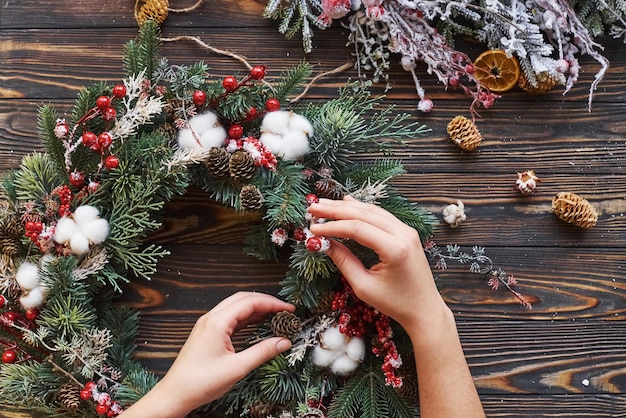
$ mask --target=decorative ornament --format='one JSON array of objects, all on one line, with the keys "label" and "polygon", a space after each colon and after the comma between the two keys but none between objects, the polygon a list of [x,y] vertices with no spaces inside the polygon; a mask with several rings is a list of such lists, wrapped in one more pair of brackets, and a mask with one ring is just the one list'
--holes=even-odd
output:
[{"label": "decorative ornament", "polygon": [[518,172],[518,177],[515,183],[516,189],[520,191],[523,195],[533,194],[537,186],[540,181],[540,178],[536,176],[534,170],[528,170],[524,172]]},{"label": "decorative ornament", "polygon": [[458,115],[449,122],[447,126],[447,132],[452,142],[454,143],[464,150],[471,151],[475,150],[481,143],[483,138],[475,123],[470,119],[462,115]]},{"label": "decorative ornament", "polygon": [[473,62],[474,71],[474,75],[481,84],[494,92],[500,93],[508,91],[517,85],[521,72],[520,66],[518,60],[503,50],[487,50],[480,54]]},{"label": "decorative ornament", "polygon": [[464,204],[461,200],[457,200],[456,204],[451,204],[445,207],[443,211],[443,218],[446,223],[450,225],[451,228],[455,228],[459,226],[463,222],[466,220],[466,215],[464,209]]},{"label": "decorative ornament", "polygon": [[590,202],[574,193],[566,192],[559,192],[552,201],[552,209],[557,216],[564,221],[585,229],[590,228],[596,225],[598,218],[598,214],[595,208]]}]

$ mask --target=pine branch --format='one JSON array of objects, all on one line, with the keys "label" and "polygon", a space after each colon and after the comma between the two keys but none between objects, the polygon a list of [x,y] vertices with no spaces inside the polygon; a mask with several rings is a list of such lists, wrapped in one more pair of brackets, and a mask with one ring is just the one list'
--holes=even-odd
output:
[{"label": "pine branch", "polygon": [[311,75],[311,66],[304,61],[299,64],[289,69],[285,72],[281,74],[280,81],[277,85],[274,86],[274,97],[281,102],[286,101],[287,97],[296,94],[297,90],[301,90],[305,80]]},{"label": "pine branch", "polygon": [[270,174],[267,184],[262,185],[260,188],[265,199],[266,211],[264,219],[268,224],[268,230],[273,230],[280,227],[291,225],[302,225],[305,219],[306,203],[304,198],[308,191],[308,187],[305,175],[303,171],[303,167],[299,164],[282,161],[278,165],[275,175]]},{"label": "pine branch", "polygon": [[160,32],[158,24],[151,20],[145,22],[145,24],[141,25],[137,39],[129,41],[125,46],[123,57],[123,64],[125,72],[129,75],[133,76],[145,71],[146,77],[152,80],[155,72],[161,43],[160,38]]},{"label": "pine branch", "polygon": [[423,209],[416,204],[399,195],[393,193],[386,199],[380,201],[381,207],[387,210],[403,222],[417,230],[423,242],[433,235],[434,228],[438,223],[437,217],[428,211]]},{"label": "pine branch", "polygon": [[14,182],[12,188],[15,192],[15,199],[22,202],[34,202],[41,213],[45,213],[45,208],[43,203],[53,190],[61,181],[57,167],[48,154],[34,153],[23,157],[21,167],[12,173],[11,180]]},{"label": "pine branch", "polygon": [[60,173],[65,175],[65,161],[64,156],[65,148],[64,148],[61,140],[55,135],[54,130],[58,117],[55,108],[49,105],[40,108],[38,112],[38,131],[45,148],[50,156],[51,161],[53,161]]},{"label": "pine branch", "polygon": [[136,402],[146,394],[151,388],[155,386],[158,381],[158,377],[152,373],[151,373],[140,367],[137,367],[130,371],[122,382],[117,391],[117,397],[123,406],[128,406]]},{"label": "pine branch", "polygon": [[290,366],[284,355],[279,355],[261,366],[256,373],[256,381],[264,397],[274,403],[284,405],[293,405],[294,402],[305,402],[306,384],[302,379],[299,367]]}]

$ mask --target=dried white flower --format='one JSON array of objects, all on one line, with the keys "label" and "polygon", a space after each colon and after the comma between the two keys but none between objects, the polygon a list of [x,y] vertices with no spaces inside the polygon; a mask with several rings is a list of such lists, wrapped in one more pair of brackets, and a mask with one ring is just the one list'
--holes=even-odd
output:
[{"label": "dried white flower", "polygon": [[457,203],[448,205],[443,211],[443,217],[445,222],[449,224],[451,228],[455,228],[459,226],[462,222],[466,220],[466,215],[464,209],[464,205],[461,200],[457,200]]}]

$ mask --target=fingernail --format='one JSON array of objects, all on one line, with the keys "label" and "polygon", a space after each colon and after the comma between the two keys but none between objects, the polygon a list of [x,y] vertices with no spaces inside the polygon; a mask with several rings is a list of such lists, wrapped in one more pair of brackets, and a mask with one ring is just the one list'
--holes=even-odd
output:
[{"label": "fingernail", "polygon": [[319,204],[327,204],[332,202],[332,200],[327,198],[320,198],[318,201]]},{"label": "fingernail", "polygon": [[278,351],[282,353],[283,352],[291,348],[292,345],[290,340],[286,339],[281,339],[281,340],[277,342],[276,347]]}]

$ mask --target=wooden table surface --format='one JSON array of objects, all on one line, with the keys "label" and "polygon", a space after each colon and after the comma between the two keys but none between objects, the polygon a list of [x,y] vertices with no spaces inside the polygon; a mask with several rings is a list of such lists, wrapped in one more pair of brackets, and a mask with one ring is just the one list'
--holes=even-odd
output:
[{"label": "wooden table surface", "polygon": [[[486,140],[475,153],[464,153],[447,139],[446,123],[458,114],[468,115],[469,99],[460,93],[447,92],[422,70],[420,76],[436,107],[429,115],[418,113],[412,80],[395,60],[391,70],[392,89],[387,93],[388,100],[433,130],[428,136],[411,141],[400,153],[409,172],[398,182],[403,194],[441,217],[442,208],[460,198],[466,205],[468,220],[455,230],[442,222],[434,232],[437,244],[483,245],[496,264],[519,279],[518,289],[533,303],[533,310],[524,309],[508,292],[490,290],[485,280],[458,266],[437,273],[442,293],[455,313],[466,353],[488,417],[626,417],[626,121],[626,48],[620,41],[603,40],[611,66],[594,97],[592,113],[587,110],[587,91],[598,67],[592,60],[584,59],[580,81],[565,97],[560,89],[541,96],[532,96],[518,89],[507,94],[476,121]],[[122,45],[137,34],[132,0],[82,1],[4,0],[0,3],[0,171],[16,167],[24,155],[41,147],[37,132],[37,107],[51,102],[61,111],[70,110],[79,88],[94,81],[118,82],[123,76],[121,60]],[[166,206],[164,228],[150,238],[171,250],[152,282],[136,282],[126,293],[126,300],[143,310],[137,356],[149,369],[162,373],[172,361],[196,318],[223,298],[238,290],[277,292],[286,264],[261,263],[244,255],[241,242],[247,228],[256,222],[255,216],[242,217],[211,201],[202,191],[192,190]],[[277,31],[277,23],[261,18],[265,1],[208,0],[197,11],[170,15],[163,27],[163,36],[192,35],[211,45],[246,56],[252,64],[267,64],[270,74],[277,74],[306,58],[318,73],[352,61],[344,30],[339,26],[315,33],[313,53],[304,55],[299,39],[286,40]],[[244,73],[246,69],[236,60],[207,52],[192,42],[165,43],[162,53],[174,63],[208,62],[213,77]],[[551,211],[551,199],[560,191],[575,192],[591,201],[601,214],[596,228],[584,230],[563,223]],[[338,88],[357,73],[351,70],[321,79],[304,99],[313,101],[335,96]],[[518,171],[534,169],[542,180],[536,194],[524,197],[513,188]],[[484,47],[468,45],[469,56],[476,56]],[[179,0],[172,7],[189,7],[194,1]]]}]

